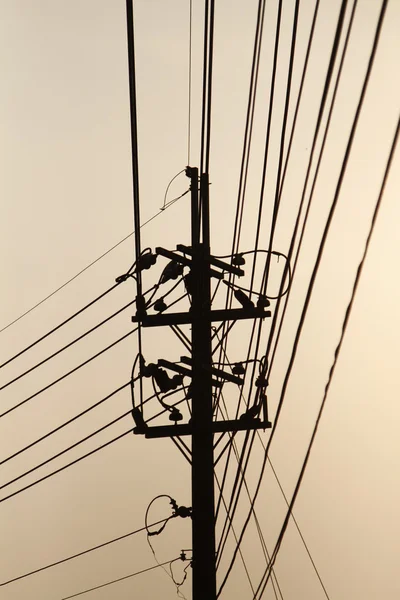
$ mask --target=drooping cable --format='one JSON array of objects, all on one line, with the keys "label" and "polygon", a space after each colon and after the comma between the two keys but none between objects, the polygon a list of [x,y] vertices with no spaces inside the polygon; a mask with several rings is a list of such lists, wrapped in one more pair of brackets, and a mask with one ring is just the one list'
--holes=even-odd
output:
[{"label": "drooping cable", "polygon": [[39,479],[24,487],[0,499],[0,503],[1,503],[33,487],[55,475],[74,465],[88,457],[96,453],[112,444],[133,432],[133,428],[130,428],[129,430],[121,434],[98,447],[69,463]]},{"label": "drooping cable", "polygon": [[46,465],[92,438],[96,435],[107,429],[127,416],[130,416],[132,411],[128,410],[111,421],[69,446],[58,452],[54,455],[38,464],[28,470],[8,481],[0,486],[0,491],[18,481],[24,477],[34,472],[40,468]]},{"label": "drooping cable", "polygon": [[115,395],[127,387],[131,385],[131,380],[118,388],[97,402],[60,425],[53,429],[52,430],[11,455],[4,459],[0,460],[0,466],[38,444],[59,431],[65,427],[83,416],[102,404]]},{"label": "drooping cable", "polygon": [[7,365],[26,352],[35,346],[58,330],[66,324],[73,320],[76,317],[92,306],[116,288],[121,283],[116,283],[108,289],[93,300],[66,319],[36,340],[19,352],[8,359],[0,365],[0,369]]},{"label": "drooping cable", "polygon": [[153,570],[168,564],[173,561],[166,561],[164,562],[145,569],[139,571],[117,579],[115,579],[106,583],[90,588],[69,596],[61,598],[63,600],[68,600],[93,591],[119,582],[136,576]]},{"label": "drooping cable", "polygon": [[[126,0],[127,43],[128,57],[129,85],[130,130],[131,134],[132,187],[133,195],[134,225],[135,231],[134,235],[135,245],[135,259],[138,260],[141,254],[140,208],[139,191],[138,139],[137,120],[136,79],[134,33],[133,0]],[[143,313],[142,288],[142,278],[140,269],[138,269],[136,278],[137,294],[137,314],[139,315],[137,331],[138,333],[138,346],[139,354],[143,356],[142,347],[141,318]],[[143,404],[143,392],[142,381],[141,378],[139,382],[140,394],[140,403]]]},{"label": "drooping cable", "polygon": [[192,97],[192,27],[193,7],[192,0],[189,0],[189,33],[188,56],[188,130],[187,165],[190,165],[191,137],[191,119]]},{"label": "drooping cable", "polygon": [[[147,527],[143,527],[117,537],[75,554],[51,563],[8,580],[0,583],[0,587],[8,585],[12,583],[31,576],[54,567],[90,553],[97,550],[132,536],[138,533],[145,531]],[[168,519],[163,519],[149,525],[149,527],[156,526],[162,523]]]},{"label": "drooping cable", "polygon": [[[329,131],[339,85],[355,16],[358,0],[354,0],[348,24],[346,36],[338,69],[329,109],[324,129],[324,132],[306,208],[292,271],[292,279],[296,271],[301,249],[310,211],[314,196],[314,192],[320,169]],[[315,150],[319,132],[328,91],[328,87],[325,87],[326,91],[324,91],[313,140],[298,212],[290,244],[289,255],[291,258],[293,253],[298,230],[300,225],[300,219],[306,195]],[[268,377],[271,372],[281,333],[291,291],[291,286],[290,286],[285,300],[271,358],[269,356],[276,327],[280,303],[280,298],[278,301],[272,322],[266,350],[267,361]],[[333,72],[334,63],[332,61],[328,71],[332,74]],[[281,284],[283,287],[285,280],[285,272]]]},{"label": "drooping cable", "polygon": [[[373,214],[362,257],[358,266],[349,302],[346,309],[342,325],[339,341],[335,349],[333,362],[330,369],[322,400],[300,472],[288,509],[271,558],[270,564],[263,576],[256,592],[253,598],[261,598],[264,590],[268,582],[270,570],[274,564],[282,542],[295,503],[298,495],[316,436],[326,403],[329,391],[335,371],[352,310],[362,272],[368,252],[370,243],[375,227],[388,177],[397,145],[400,129],[400,117],[397,124],[380,190]],[[379,17],[375,40],[377,45],[387,6],[387,0],[383,0]],[[372,66],[371,59],[369,65],[369,73]]]},{"label": "drooping cable", "polygon": [[[95,264],[133,236],[135,232],[132,231],[103,253],[81,270],[63,284],[56,289],[18,317],[9,323],[0,330],[1,333],[23,318],[57,293]],[[170,201],[161,209],[146,221],[141,224],[141,228],[142,228],[149,223],[162,214],[164,210],[165,210],[171,206],[187,193],[186,191],[185,193]],[[0,368],[1,368],[8,363],[4,363]],[[39,339],[35,344],[41,341]],[[27,351],[28,348],[23,351]],[[14,356],[13,358],[10,360],[14,360]]]},{"label": "drooping cable", "polygon": [[100,356],[115,346],[119,343],[127,338],[137,331],[137,327],[131,331],[116,340],[91,357],[58,378],[49,384],[29,396],[12,407],[6,410],[0,414],[0,418],[1,418],[27,403],[29,401],[46,391],[55,385]]},{"label": "drooping cable", "polygon": [[21,374],[15,377],[0,387],[0,391],[1,391],[22,378],[47,362],[58,355],[78,342],[96,330],[134,304],[135,300],[130,302],[111,315],[70,342],[41,361],[28,369]]},{"label": "drooping cable", "polygon": [[[288,383],[297,351],[298,345],[316,278],[319,268],[326,241],[337,203],[353,143],[354,138],[370,77],[377,49],[384,17],[387,5],[387,0],[383,0],[367,68],[348,140],[335,191],[330,210],[328,215],[314,266],[310,280],[304,304],[296,334],[289,364],[284,380],[273,427],[264,458],[260,476],[253,499],[254,506],[261,485],[262,475],[264,471],[270,445],[277,427],[281,410],[285,396]],[[232,569],[237,553],[237,546],[229,568],[221,585],[218,595],[220,594]],[[239,539],[241,543],[250,518],[250,514],[245,522]],[[347,1],[343,0],[339,20],[343,18]]]}]

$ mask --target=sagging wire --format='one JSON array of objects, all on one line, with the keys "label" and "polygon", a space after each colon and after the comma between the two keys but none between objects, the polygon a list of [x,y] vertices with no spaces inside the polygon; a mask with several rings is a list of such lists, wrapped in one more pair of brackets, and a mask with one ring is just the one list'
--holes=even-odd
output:
[{"label": "sagging wire", "polygon": [[[171,579],[176,586],[178,596],[184,600],[187,600],[184,594],[179,589],[186,579],[186,575],[181,583],[176,582],[172,572],[171,563],[177,560],[187,560],[183,550],[181,553],[180,558],[170,562],[170,574],[167,570],[158,560],[156,553],[152,544],[149,538],[161,534],[170,520],[177,517],[186,518],[192,517],[192,510],[190,507],[178,506],[177,502],[168,494],[160,494],[151,500],[145,512],[145,527],[147,535],[147,541],[157,564],[162,567],[167,576]],[[170,517],[166,519],[164,523],[155,531],[150,531],[148,524],[148,516],[150,509],[154,502],[162,498],[168,498],[173,511]],[[188,566],[190,566],[190,562]]]},{"label": "sagging wire", "polygon": [[[180,556],[169,563],[169,566],[171,577],[177,589],[177,593],[178,597],[182,598],[186,598],[185,597],[180,590],[180,587],[185,583],[188,574],[187,571],[191,566],[192,568],[192,559],[190,559],[186,558],[186,555],[184,551],[182,551]],[[187,566],[184,569],[184,575],[182,581],[178,582],[176,580],[173,573],[172,566],[173,563],[179,561],[189,561]]]}]

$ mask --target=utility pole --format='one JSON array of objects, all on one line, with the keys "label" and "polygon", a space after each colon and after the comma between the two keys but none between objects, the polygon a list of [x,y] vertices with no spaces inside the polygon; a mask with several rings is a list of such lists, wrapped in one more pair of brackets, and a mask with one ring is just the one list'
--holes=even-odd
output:
[{"label": "utility pole", "polygon": [[[191,274],[192,284],[192,392],[192,493],[193,581],[193,600],[214,600],[216,596],[214,482],[213,445],[213,434],[212,430],[213,416],[211,334],[210,253],[209,208],[209,188],[207,175],[202,174],[200,181],[200,204],[198,200],[198,170],[194,168],[189,171],[191,182],[192,225],[192,248],[193,254]],[[200,222],[202,231],[202,240],[200,241]]]},{"label": "utility pole", "polygon": [[[256,308],[249,299],[238,308],[212,310],[211,304],[211,278],[223,279],[226,272],[240,277],[245,273],[239,266],[226,263],[212,256],[210,250],[209,187],[208,174],[202,173],[199,180],[198,168],[187,167],[186,174],[191,180],[191,247],[177,244],[177,253],[159,247],[155,249],[156,254],[170,259],[170,264],[190,267],[190,272],[186,279],[188,292],[191,297],[191,309],[187,312],[175,313],[147,314],[146,310],[139,310],[131,321],[140,322],[143,327],[175,326],[185,324],[192,326],[192,356],[179,358],[187,367],[160,358],[157,364],[146,365],[141,361],[141,376],[157,378],[165,368],[191,378],[190,391],[192,416],[188,423],[177,423],[183,418],[178,410],[172,411],[169,418],[174,424],[148,426],[138,407],[134,407],[132,414],[136,424],[134,434],[143,434],[148,438],[192,436],[192,542],[193,600],[216,600],[215,512],[213,439],[215,433],[222,433],[271,428],[271,424],[267,419],[265,404],[262,421],[258,416],[261,412],[261,398],[257,410],[252,409],[244,413],[239,419],[219,421],[214,419],[213,388],[221,388],[226,381],[242,386],[245,381],[236,374],[214,367],[212,363],[212,346],[211,325],[213,321],[221,322],[270,317],[271,313],[261,304]],[[164,371],[160,380],[171,382],[171,390],[176,388]],[[143,255],[147,262],[146,269],[149,263],[148,255]],[[144,306],[144,302],[140,301],[140,306]]]}]

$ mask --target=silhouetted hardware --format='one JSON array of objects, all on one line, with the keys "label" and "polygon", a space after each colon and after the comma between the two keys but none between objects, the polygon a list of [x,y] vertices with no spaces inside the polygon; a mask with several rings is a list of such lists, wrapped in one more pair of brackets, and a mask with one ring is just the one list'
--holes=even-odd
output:
[{"label": "silhouetted hardware", "polygon": [[240,363],[235,363],[232,368],[232,373],[239,375],[245,374],[245,369],[242,363],[238,362]]},{"label": "silhouetted hardware", "polygon": [[131,413],[136,426],[135,430],[133,431],[136,433],[143,433],[144,431],[148,426],[145,422],[143,416],[142,412],[138,407],[134,407]]},{"label": "silhouetted hardware", "polygon": [[[132,322],[140,322],[145,327],[166,326],[192,323],[196,320],[204,320],[201,315],[195,315],[190,312],[183,312],[181,313],[146,315],[141,319],[136,315],[132,317]],[[271,312],[258,308],[253,306],[246,309],[242,308],[238,309],[219,309],[210,311],[210,321],[231,321],[247,319],[262,318],[266,318],[271,317]]]},{"label": "silhouetted hardware", "polygon": [[[212,432],[217,433],[243,431],[261,429],[269,429],[273,425],[268,421],[262,421],[258,418],[253,418],[249,419],[217,421],[212,422]],[[134,434],[144,434],[146,438],[155,438],[181,436],[192,435],[194,430],[193,423],[186,423],[188,424],[157,426],[147,426],[144,431],[134,430]]]},{"label": "silhouetted hardware", "polygon": [[[213,367],[211,369],[212,374],[219,377],[236,384],[239,385],[243,385],[244,381],[240,378],[235,376],[220,369]],[[191,366],[192,366],[192,359],[184,356],[182,356],[181,358],[180,356],[180,361]]]},{"label": "silhouetted hardware", "polygon": [[255,308],[255,305],[243,291],[239,289],[234,289],[234,295],[235,297],[242,306],[242,307],[246,309],[250,309],[250,310]]},{"label": "silhouetted hardware", "polygon": [[[179,506],[175,511],[175,515],[180,517],[183,518],[187,518],[192,516],[192,509],[191,507]],[[183,554],[182,552],[181,555]]]},{"label": "silhouetted hardware", "polygon": [[233,255],[232,260],[233,261],[231,261],[233,265],[241,266],[245,264],[246,262],[244,256],[241,254],[235,254],[237,255]]},{"label": "silhouetted hardware", "polygon": [[137,267],[136,267],[138,271],[147,270],[151,268],[156,262],[157,258],[157,255],[152,253],[153,252],[148,252],[144,254],[143,254],[138,258],[137,263]]},{"label": "silhouetted hardware", "polygon": [[261,295],[258,297],[257,304],[257,308],[266,308],[270,306],[270,302],[267,297]]},{"label": "silhouetted hardware", "polygon": [[145,317],[147,313],[146,312],[146,305],[145,298],[142,296],[137,296],[136,299],[136,316],[140,319]]},{"label": "silhouetted hardware", "polygon": [[184,278],[184,283],[188,294],[191,295],[193,294],[193,276],[191,272],[189,272]]},{"label": "silhouetted hardware", "polygon": [[132,276],[130,273],[126,273],[117,277],[116,277],[115,281],[116,283],[120,283],[126,281],[128,278]]},{"label": "silhouetted hardware", "polygon": [[[192,370],[177,364],[173,363],[170,362],[164,359],[159,359],[157,364],[161,366],[165,367],[183,375],[183,376],[187,376],[192,377]],[[223,384],[224,383],[218,380],[212,380],[212,385],[221,388]]]},{"label": "silhouetted hardware", "polygon": [[239,418],[242,421],[252,422],[255,418],[257,418],[261,410],[261,404],[259,403],[252,406],[245,411]]},{"label": "silhouetted hardware", "polygon": [[183,420],[183,417],[180,411],[175,407],[173,407],[169,416],[169,420],[174,422],[176,423]]},{"label": "silhouetted hardware", "polygon": [[[240,277],[246,273],[241,269],[236,267],[222,261],[218,259],[211,255],[208,260],[209,263],[215,266],[220,268],[224,271],[229,272],[236,275]],[[189,255],[193,257],[193,251],[191,247],[180,244],[178,244],[176,248],[179,251]]]},{"label": "silhouetted hardware", "polygon": [[266,375],[259,375],[256,380],[255,382],[255,386],[258,387],[266,387],[268,382],[267,381]]},{"label": "silhouetted hardware", "polygon": [[171,378],[166,371],[153,363],[149,363],[148,365],[145,365],[143,360],[143,363],[141,364],[140,375],[147,378],[152,377],[157,384],[161,392],[164,393],[171,391],[175,389],[182,384],[183,380],[183,375],[175,375]]},{"label": "silhouetted hardware", "polygon": [[[185,266],[192,267],[192,261],[184,256],[178,254],[160,247],[157,247],[155,250],[157,254],[158,254],[170,259],[170,260],[181,264]],[[210,269],[210,276],[220,279],[223,279],[223,273]]]},{"label": "silhouetted hardware", "polygon": [[162,312],[166,310],[167,308],[167,306],[163,298],[159,298],[161,299],[156,300],[153,306],[154,310],[158,312]]},{"label": "silhouetted hardware", "polygon": [[175,280],[183,274],[183,270],[184,266],[172,259],[166,266],[163,271],[160,280],[160,284],[165,283],[170,280]]}]

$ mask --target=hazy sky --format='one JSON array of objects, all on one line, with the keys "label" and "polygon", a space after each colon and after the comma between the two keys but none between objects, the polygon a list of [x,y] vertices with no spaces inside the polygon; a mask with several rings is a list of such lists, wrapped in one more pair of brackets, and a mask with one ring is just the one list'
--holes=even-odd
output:
[{"label": "hazy sky", "polygon": [[[108,0],[2,0],[0,4],[1,140],[1,279],[3,283],[0,329],[41,300],[133,230],[126,39],[125,3]],[[400,550],[399,411],[399,314],[400,288],[397,276],[400,172],[397,151],[328,401],[294,512],[331,600],[393,600],[400,597],[397,560]],[[91,440],[0,492],[1,550],[0,583],[143,526],[145,510],[153,496],[170,493],[180,504],[190,505],[190,469],[170,440],[146,440],[132,434],[76,465],[1,504],[1,498],[128,430],[133,424],[129,415]],[[382,178],[399,113],[400,1],[389,0],[373,73],[304,328],[277,433],[271,448],[271,460],[288,497],[293,490],[318,410]],[[189,0],[136,0],[135,9],[141,213],[143,222],[159,211],[169,180],[187,165]],[[230,253],[235,212],[257,6],[257,1],[216,1],[213,109],[210,168],[212,219],[212,251],[217,255]],[[366,68],[381,3],[377,0],[359,0],[326,148],[269,387],[269,417],[273,420],[315,257],[332,199]],[[60,383],[0,420],[0,461],[129,381],[138,343],[134,335]],[[0,589],[3,600],[58,599],[156,564],[143,533]],[[340,4],[339,0],[321,0],[315,38],[278,220],[274,250],[287,252],[300,197]],[[134,260],[132,237],[43,304],[1,333],[1,363],[110,287]],[[253,248],[261,178],[277,1],[269,0],[267,6],[241,251]],[[131,330],[132,307],[71,348],[1,392],[2,413]],[[0,466],[0,486],[131,409],[128,388],[106,403],[27,452]],[[127,282],[37,347],[1,370],[1,386],[135,298],[133,281]],[[296,529],[290,524],[275,566],[284,599],[318,600],[325,597]],[[267,248],[284,100],[294,0],[285,0],[260,247]],[[168,246],[190,242],[188,195],[142,229],[142,247]],[[86,595],[87,599],[176,598],[176,588],[161,569]],[[199,164],[203,3],[193,0],[193,64],[191,165]],[[287,508],[276,482],[268,467],[255,508],[270,551],[273,547]],[[159,561],[170,560],[191,545],[190,522],[176,519],[153,542]],[[301,0],[289,127],[291,126],[315,1]],[[149,361],[178,360],[184,351],[169,331],[144,331],[144,354]],[[256,587],[266,565],[253,524],[243,542],[243,554]],[[220,600],[253,598],[240,557]],[[233,334],[228,350],[231,362],[245,358],[250,325],[243,325]],[[248,488],[255,489],[263,456],[261,444],[256,440],[248,473]],[[146,289],[155,283],[164,264],[161,260],[143,277]],[[242,494],[234,526],[239,530],[248,511],[248,499]],[[226,389],[225,399],[232,415],[240,398],[233,385]],[[183,174],[171,186],[170,199],[189,187]],[[169,515],[168,501],[159,501],[149,519]],[[274,262],[271,278],[278,287],[282,264]],[[231,537],[219,577],[223,575],[234,546]],[[181,591],[190,599],[190,576]],[[263,598],[275,598],[270,584]],[[249,266],[242,285],[250,284]],[[154,399],[148,415],[159,409]],[[344,19],[346,31],[352,1]]]}]

